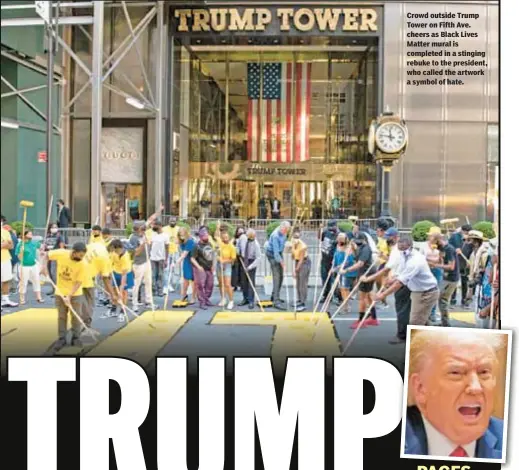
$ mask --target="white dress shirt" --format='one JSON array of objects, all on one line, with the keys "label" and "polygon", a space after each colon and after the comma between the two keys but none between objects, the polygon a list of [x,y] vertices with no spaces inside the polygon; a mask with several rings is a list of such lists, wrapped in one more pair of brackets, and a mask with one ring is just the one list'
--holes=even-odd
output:
[{"label": "white dress shirt", "polygon": [[466,445],[460,446],[452,442],[435,428],[422,416],[427,437],[428,451],[428,455],[433,456],[440,456],[444,457],[449,456],[453,451],[459,447],[463,448],[467,454],[468,458],[475,458],[476,440]]},{"label": "white dress shirt", "polygon": [[411,292],[427,292],[438,288],[438,284],[435,277],[432,274],[429,266],[424,255],[414,249],[408,254],[402,253],[402,259],[400,271],[397,277],[399,282],[407,286]]},{"label": "white dress shirt", "polygon": [[396,244],[391,248],[388,260],[385,266],[386,268],[390,269],[390,273],[391,277],[396,277],[399,273],[401,268],[403,256],[402,258],[402,253]]}]

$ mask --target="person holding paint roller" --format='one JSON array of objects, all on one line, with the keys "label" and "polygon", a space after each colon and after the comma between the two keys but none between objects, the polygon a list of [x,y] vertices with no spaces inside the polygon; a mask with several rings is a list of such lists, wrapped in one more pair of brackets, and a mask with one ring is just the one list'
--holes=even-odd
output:
[{"label": "person holding paint roller", "polygon": [[[233,263],[236,261],[237,255],[236,248],[232,242],[231,242],[229,233],[225,230],[221,230],[221,224],[218,220],[215,232],[215,239],[217,243],[219,253],[216,270],[219,281],[221,296],[220,307],[225,307],[230,310],[234,309],[234,304],[233,300],[234,290],[231,284],[232,270]],[[225,297],[227,295],[228,301],[227,303]]]},{"label": "person holding paint roller", "polygon": [[261,248],[256,238],[256,233],[254,229],[250,228],[246,232],[246,237],[241,237],[238,241],[238,250],[239,260],[244,270],[244,274],[245,281],[242,285],[243,300],[238,306],[243,306],[247,305],[250,310],[254,309],[255,305],[255,286],[256,270],[259,265],[261,258]]},{"label": "person holding paint roller", "polygon": [[266,255],[272,270],[273,282],[273,290],[272,299],[274,308],[281,310],[285,310],[284,302],[280,297],[280,293],[283,282],[283,277],[285,266],[283,256],[288,233],[290,229],[291,225],[289,221],[283,221],[272,233],[269,238],[266,248]]},{"label": "person holding paint roller", "polygon": [[[28,281],[31,281],[32,287],[37,300],[40,304],[44,302],[41,296],[40,269],[40,266],[38,262],[41,243],[33,241],[33,234],[31,230],[26,230],[24,235],[23,246],[21,242],[17,245],[15,253],[20,259],[20,269],[23,271],[20,276],[19,292],[20,296],[20,304],[25,305]],[[20,255],[22,246],[24,247],[23,254],[23,259]]]},{"label": "person holding paint roller", "polygon": [[294,261],[294,278],[296,279],[297,297],[296,311],[301,312],[306,309],[306,305],[308,293],[308,284],[311,267],[311,262],[308,253],[308,247],[301,239],[301,233],[299,228],[294,228],[292,235],[291,245],[292,254]]},{"label": "person holding paint roller", "polygon": [[[352,241],[352,247],[355,254],[355,264],[347,268],[341,270],[339,274],[345,274],[357,271],[360,277],[373,274],[372,272],[368,272],[369,267],[373,265],[373,254],[368,241],[366,234],[359,231]],[[352,324],[350,328],[355,329],[361,325],[361,327],[370,326],[379,326],[380,324],[377,318],[376,309],[372,296],[374,282],[362,282],[359,288],[359,319]],[[370,318],[361,323],[366,313],[370,314]],[[371,306],[370,311],[366,312],[366,308]]]},{"label": "person holding paint roller", "polygon": [[136,314],[139,310],[138,301],[140,285],[144,282],[145,302],[145,309],[152,309],[152,280],[151,265],[148,261],[148,253],[146,244],[150,243],[145,236],[146,224],[144,223],[135,222],[133,226],[133,233],[130,238],[129,244],[134,254],[133,261],[133,270],[135,278],[134,288],[132,294],[133,310]]},{"label": "person holding paint roller", "polygon": [[[132,266],[129,253],[125,249],[121,240],[116,239],[112,241],[109,247],[109,254],[111,263],[111,267],[113,271],[113,277],[112,281],[115,289],[120,293],[121,298],[119,299],[114,295],[113,302],[111,309],[111,316],[117,316],[117,305],[119,300],[122,304],[120,308],[124,309],[127,304],[129,290],[133,289],[134,285],[134,274],[132,271]],[[119,321],[122,314],[124,322],[124,313],[122,310],[119,314]]]},{"label": "person holding paint roller", "polygon": [[[87,273],[87,265],[83,260],[87,252],[87,248],[85,244],[81,242],[76,242],[73,246],[71,250],[65,249],[60,249],[54,250],[48,253],[48,259],[56,262],[57,281],[56,284],[56,307],[58,311],[58,339],[54,346],[58,349],[67,345],[66,339],[69,310],[73,309],[78,315],[81,315],[84,298],[82,287]],[[72,335],[71,346],[82,347],[80,339],[82,325],[76,315],[72,314],[71,318],[72,326]]]},{"label": "person holding paint roller", "polygon": [[[339,284],[339,288],[341,296],[343,302],[347,299],[354,286],[355,281],[358,276],[357,271],[350,271],[344,274],[339,274],[339,272],[344,263],[344,268],[349,268],[355,264],[355,257],[351,250],[348,250],[348,245],[347,241],[353,239],[353,233],[348,234],[348,235],[342,232],[337,235],[337,247],[334,256],[332,268],[335,274],[341,276]],[[351,309],[349,305],[346,305],[346,312],[349,312]],[[345,263],[345,256],[349,256],[348,257]]]},{"label": "person holding paint roller", "polygon": [[197,288],[198,297],[201,309],[205,310],[213,305],[210,301],[214,285],[215,255],[215,251],[210,241],[209,232],[206,227],[200,229],[199,234],[199,241],[193,249],[190,255],[194,270],[194,277]]}]

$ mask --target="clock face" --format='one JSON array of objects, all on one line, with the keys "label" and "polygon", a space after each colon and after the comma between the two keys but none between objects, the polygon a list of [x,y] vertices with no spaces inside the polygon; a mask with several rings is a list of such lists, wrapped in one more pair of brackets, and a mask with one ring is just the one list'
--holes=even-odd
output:
[{"label": "clock face", "polygon": [[380,150],[385,153],[396,153],[401,151],[407,143],[407,132],[405,128],[398,123],[393,122],[389,122],[381,125],[376,132],[376,143]]}]

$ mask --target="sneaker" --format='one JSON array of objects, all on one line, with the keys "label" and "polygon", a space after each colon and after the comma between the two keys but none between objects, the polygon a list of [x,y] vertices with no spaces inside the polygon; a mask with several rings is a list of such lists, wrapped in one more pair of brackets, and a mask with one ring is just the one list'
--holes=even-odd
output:
[{"label": "sneaker", "polygon": [[372,318],[368,318],[364,323],[364,325],[371,326],[378,326],[380,325],[380,321],[377,319]]},{"label": "sneaker", "polygon": [[119,313],[118,318],[117,316],[117,320],[120,324],[121,323],[125,322],[125,317],[123,313]]},{"label": "sneaker", "polygon": [[146,307],[144,308],[152,311],[156,310],[155,306],[149,303],[146,303],[144,307]]},{"label": "sneaker", "polygon": [[103,314],[102,314],[100,318],[103,319],[113,318],[113,317],[117,316],[117,308],[116,306],[112,306]]},{"label": "sneaker", "polygon": [[406,342],[406,340],[398,337],[396,337],[392,339],[387,342],[392,345],[396,345],[401,344]]},{"label": "sneaker", "polygon": [[58,350],[66,346],[67,344],[66,338],[62,337],[55,341],[51,348],[54,350]]},{"label": "sneaker", "polygon": [[8,299],[2,301],[1,303],[2,307],[8,307],[6,308],[13,307],[17,307],[19,304],[15,302],[11,301],[8,297]]},{"label": "sneaker", "polygon": [[82,342],[79,338],[75,337],[73,337],[71,341],[71,346],[74,347],[83,347],[83,343]]},{"label": "sneaker", "polygon": [[134,313],[138,313],[139,311],[139,307],[138,305],[134,305],[132,308],[132,310]]},{"label": "sneaker", "polygon": [[225,307],[226,303],[225,299],[222,299],[218,304],[219,307]]},{"label": "sneaker", "polygon": [[175,292],[175,288],[173,287],[169,287],[169,293],[174,293]]},{"label": "sneaker", "polygon": [[244,300],[237,305],[241,307],[246,305],[250,303],[248,302],[250,301]]},{"label": "sneaker", "polygon": [[227,304],[227,307],[225,307],[229,310],[232,310],[234,307],[234,303],[235,302],[231,301]]},{"label": "sneaker", "polygon": [[165,286],[165,288],[163,288],[163,295],[167,295],[168,294],[168,290]]},{"label": "sneaker", "polygon": [[[360,324],[360,320],[358,320],[354,322],[353,323],[350,327],[350,329],[356,329],[358,328]],[[367,328],[366,321],[365,321],[360,328]]]},{"label": "sneaker", "polygon": [[255,307],[254,303],[249,303],[248,306],[249,310],[253,310]]}]

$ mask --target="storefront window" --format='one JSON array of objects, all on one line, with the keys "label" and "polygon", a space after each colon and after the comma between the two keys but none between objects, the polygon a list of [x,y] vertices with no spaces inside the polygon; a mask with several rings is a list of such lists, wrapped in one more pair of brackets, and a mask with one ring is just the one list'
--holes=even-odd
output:
[{"label": "storefront window", "polygon": [[490,124],[488,127],[488,143],[487,166],[487,187],[486,204],[487,220],[493,221],[497,221],[498,212],[499,190],[499,126],[496,124]]}]

